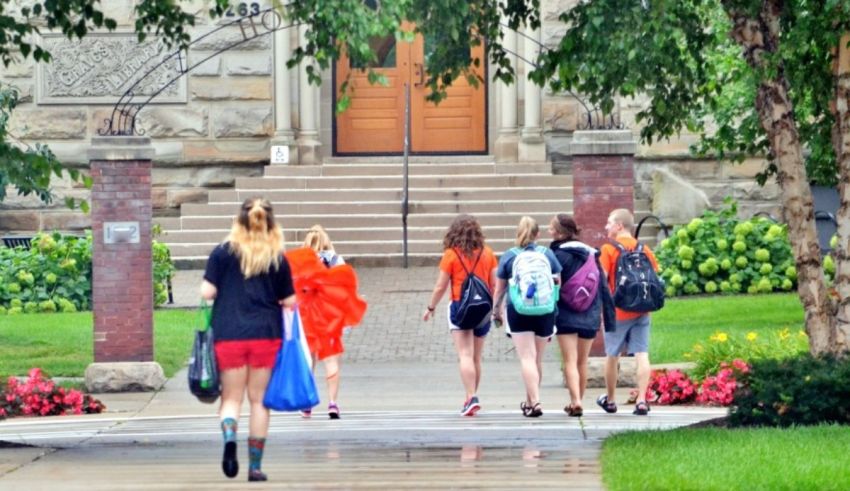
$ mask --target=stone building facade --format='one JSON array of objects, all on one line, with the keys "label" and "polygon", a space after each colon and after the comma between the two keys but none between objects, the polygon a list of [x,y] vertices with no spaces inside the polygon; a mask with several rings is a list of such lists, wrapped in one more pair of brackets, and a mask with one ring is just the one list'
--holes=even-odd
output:
[{"label": "stone building facade", "polygon": [[[288,55],[303,39],[304,32],[295,26],[243,41],[246,27],[235,25],[212,34],[210,32],[237,17],[196,25],[191,36],[196,40],[187,56],[160,67],[163,76],[206,59],[153,100],[139,115],[140,127],[151,138],[156,152],[152,177],[154,216],[176,216],[182,203],[205,202],[210,189],[230,187],[237,176],[260,176],[269,159],[271,145],[289,145],[292,165],[315,165],[344,153],[336,151],[340,129],[333,111],[337,67],[322,73],[322,86],[308,85],[305,65],[288,70],[285,65]],[[97,135],[119,100],[140,74],[167,55],[153,43],[137,44],[132,33],[133,0],[103,0],[104,10],[120,24],[115,33],[91,35],[79,43],[46,33],[42,40],[55,57],[51,64],[36,66],[30,62],[0,69],[0,80],[19,89],[23,97],[11,124],[11,133],[22,141],[46,143],[65,164],[86,168],[91,138]],[[512,87],[487,80],[483,112],[484,152],[499,162],[551,163],[555,173],[570,173],[570,141],[583,116],[581,103],[572,97],[551,93],[523,80],[526,67],[520,58],[533,59],[540,45],[554,47],[565,29],[557,17],[576,0],[542,0],[543,25],[540,31],[505,32],[505,46],[522,56],[514,59],[521,75]],[[680,203],[685,199],[698,211],[702,203],[718,204],[729,193],[740,200],[745,213],[766,210],[778,216],[778,189],[772,184],[760,189],[751,178],[765,164],[757,159],[738,166],[691,158],[687,147],[696,137],[687,135],[673,141],[638,147],[636,169],[636,199],[653,199],[653,208],[664,214],[664,200]],[[61,199],[51,206],[11,194],[0,206],[0,231],[69,230],[89,227],[89,217],[65,209]],[[634,117],[642,101],[621,100],[617,108],[617,117],[637,135]],[[87,197],[89,192],[59,180],[54,186],[59,196]],[[235,11],[262,11],[267,5],[249,2],[235,5]],[[133,89],[143,98],[156,90],[156,75],[150,86]],[[207,8],[203,2],[195,2],[199,15]],[[448,148],[434,152],[461,154]],[[673,222],[689,218],[670,215]],[[682,207],[673,207],[667,213],[681,212]],[[248,28],[264,30],[260,23]]]}]

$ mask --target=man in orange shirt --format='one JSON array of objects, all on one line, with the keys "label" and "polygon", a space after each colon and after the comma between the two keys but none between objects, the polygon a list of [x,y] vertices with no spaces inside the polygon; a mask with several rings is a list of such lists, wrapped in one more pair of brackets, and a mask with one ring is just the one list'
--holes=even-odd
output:
[{"label": "man in orange shirt", "polygon": [[[607,393],[597,398],[597,404],[609,413],[617,412],[617,406],[614,401],[618,375],[619,358],[624,349],[635,357],[637,366],[638,396],[634,414],[645,415],[649,412],[649,407],[645,399],[650,377],[649,345],[650,319],[649,313],[623,311],[617,307],[616,312],[616,330],[604,333],[606,356],[605,376]],[[608,238],[619,243],[629,252],[637,248],[637,241],[630,232],[634,226],[634,218],[631,212],[625,209],[616,209],[610,213],[606,226]],[[613,295],[615,291],[616,271],[620,251],[612,244],[604,244],[601,248],[600,262],[607,275],[610,289]],[[658,270],[657,260],[651,250],[644,245],[643,249],[655,270]]]}]

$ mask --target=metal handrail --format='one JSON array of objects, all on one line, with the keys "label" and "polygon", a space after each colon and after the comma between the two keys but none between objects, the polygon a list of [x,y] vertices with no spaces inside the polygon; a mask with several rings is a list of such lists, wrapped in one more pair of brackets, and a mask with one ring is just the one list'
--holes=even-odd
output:
[{"label": "metal handrail", "polygon": [[403,230],[403,268],[408,269],[408,228],[409,200],[409,161],[410,139],[410,85],[405,81],[405,107],[404,130],[404,142],[403,147],[404,151],[403,162],[403,172],[402,195],[401,209]]},{"label": "metal handrail", "polygon": [[665,236],[669,238],[669,227],[658,217],[654,215],[647,215],[639,221],[635,231],[635,238],[640,238],[640,231],[644,223],[649,219],[654,219],[659,225]]}]

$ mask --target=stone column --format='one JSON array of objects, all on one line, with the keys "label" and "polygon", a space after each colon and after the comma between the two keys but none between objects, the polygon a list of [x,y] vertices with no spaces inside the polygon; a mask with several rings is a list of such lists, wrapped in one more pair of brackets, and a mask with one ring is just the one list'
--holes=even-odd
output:
[{"label": "stone column", "polygon": [[[522,162],[546,162],[545,144],[542,131],[541,116],[541,96],[542,88],[534,83],[527,77],[525,82],[524,99],[524,122],[518,146],[518,160]],[[524,33],[524,58],[530,61],[536,61],[539,55],[540,49],[541,33],[540,29],[533,29],[526,27]],[[532,67],[526,65],[526,73],[530,72]]]},{"label": "stone column", "polygon": [[[518,93],[516,79],[512,84],[499,83],[499,96],[498,100],[499,106],[499,124],[494,153],[497,162],[516,162],[518,155],[517,114],[517,101]],[[517,69],[517,55],[509,53],[517,53],[517,33],[508,27],[502,26],[504,34],[502,44],[509,54],[507,56],[515,70]]]},{"label": "stone column", "polygon": [[[582,240],[592,246],[599,248],[607,239],[605,228],[610,211],[619,208],[624,208],[634,211],[634,157],[637,146],[634,136],[630,130],[575,131],[571,145],[573,180],[573,214],[582,231]],[[604,356],[604,343],[601,329],[591,349],[591,356]]]},{"label": "stone column", "polygon": [[165,381],[161,366],[153,360],[153,284],[151,230],[152,218],[151,195],[151,172],[154,150],[148,137],[94,137],[89,154],[92,181],[91,207],[93,242],[93,265],[94,363],[87,367],[85,374],[87,389],[93,392],[159,389]]},{"label": "stone column", "polygon": [[[307,67],[311,62],[305,59],[300,65],[299,70],[299,115],[300,125],[297,139],[299,158],[299,163],[308,165],[321,163],[319,153],[321,144],[319,140],[318,121],[318,115],[316,109],[317,87],[308,82]],[[302,24],[299,28],[299,41],[303,47],[307,43],[306,36],[307,26]]]},{"label": "stone column", "polygon": [[274,85],[274,107],[275,131],[272,141],[272,145],[289,146],[290,162],[298,162],[298,148],[295,138],[295,133],[292,127],[291,86],[290,72],[286,65],[291,55],[290,29],[284,28],[274,31],[274,69],[273,73]]}]

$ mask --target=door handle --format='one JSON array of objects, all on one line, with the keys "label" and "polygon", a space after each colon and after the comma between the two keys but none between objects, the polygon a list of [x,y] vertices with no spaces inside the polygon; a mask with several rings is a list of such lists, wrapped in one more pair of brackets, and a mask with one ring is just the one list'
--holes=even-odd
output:
[{"label": "door handle", "polygon": [[418,79],[414,84],[415,87],[420,87],[424,86],[425,82],[425,71],[423,63],[414,63],[415,70],[413,75]]}]

